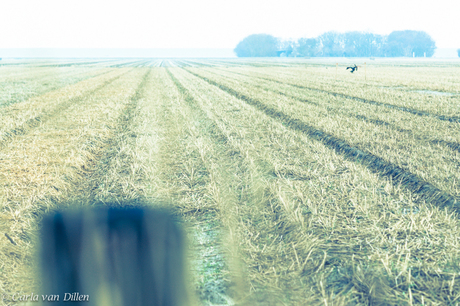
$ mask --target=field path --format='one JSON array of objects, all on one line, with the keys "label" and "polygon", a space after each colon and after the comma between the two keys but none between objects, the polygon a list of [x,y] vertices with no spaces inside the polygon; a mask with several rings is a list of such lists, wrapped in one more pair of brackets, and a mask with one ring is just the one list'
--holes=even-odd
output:
[{"label": "field path", "polygon": [[[222,199],[222,189],[226,189],[218,181],[223,174],[216,167],[215,161],[210,164],[208,157],[218,158],[214,151],[215,141],[206,129],[210,121],[199,113],[181,93],[164,68],[154,68],[143,97],[140,101],[134,129],[137,133],[137,156],[143,162],[145,197],[157,205],[170,205],[182,219],[191,244],[191,251],[190,255],[193,281],[199,300],[205,304],[210,303],[214,305],[231,303],[232,297],[231,287],[232,277],[229,270],[229,243],[223,243],[225,235],[224,226],[219,218],[222,202],[231,200],[231,198]],[[228,196],[233,196],[226,191],[223,192]]]}]

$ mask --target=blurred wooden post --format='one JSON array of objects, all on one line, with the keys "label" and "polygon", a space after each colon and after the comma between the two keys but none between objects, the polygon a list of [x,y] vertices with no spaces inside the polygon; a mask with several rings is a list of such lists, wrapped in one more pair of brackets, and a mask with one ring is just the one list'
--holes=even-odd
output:
[{"label": "blurred wooden post", "polygon": [[72,302],[81,302],[87,305],[109,306],[182,305],[190,305],[186,276],[184,236],[180,228],[166,211],[157,211],[144,208],[96,208],[52,213],[44,218],[41,233],[41,248],[40,259],[42,274],[42,294],[58,296],[59,303]]}]

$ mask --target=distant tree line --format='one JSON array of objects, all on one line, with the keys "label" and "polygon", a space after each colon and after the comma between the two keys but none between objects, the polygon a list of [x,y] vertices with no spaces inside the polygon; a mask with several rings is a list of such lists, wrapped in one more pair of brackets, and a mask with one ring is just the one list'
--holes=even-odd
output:
[{"label": "distant tree line", "polygon": [[236,47],[234,51],[238,57],[264,57],[287,56],[320,57],[422,57],[432,57],[436,48],[434,40],[424,31],[403,30],[405,31],[394,31],[387,36],[365,32],[356,31],[341,33],[333,31],[327,32],[315,38],[302,38],[296,41],[284,41],[267,34],[253,34],[243,39]]}]

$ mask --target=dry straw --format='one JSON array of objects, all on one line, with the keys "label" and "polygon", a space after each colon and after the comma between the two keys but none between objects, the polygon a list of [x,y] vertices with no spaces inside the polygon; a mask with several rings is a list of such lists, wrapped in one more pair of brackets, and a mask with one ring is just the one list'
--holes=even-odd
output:
[{"label": "dry straw", "polygon": [[[180,68],[167,67],[138,68],[93,92],[95,88],[111,78],[101,77],[81,87],[81,94],[72,91],[51,94],[29,109],[26,105],[11,112],[18,115],[2,117],[8,123],[2,131],[9,131],[44,113],[46,119],[25,129],[21,135],[11,134],[2,146],[0,179],[4,187],[0,196],[3,207],[1,228],[3,232],[0,249],[4,270],[1,283],[6,294],[38,287],[31,269],[34,265],[31,254],[36,247],[37,222],[43,212],[59,206],[116,203],[132,199],[167,199],[175,212],[183,217],[186,233],[192,242],[193,282],[202,304],[253,305],[455,305],[459,300],[459,220],[452,210],[437,207],[446,193],[455,199],[459,196],[457,163],[458,123],[440,119],[439,115],[454,118],[459,117],[457,97],[426,97],[409,89],[426,89],[452,92],[451,84],[459,83],[458,77],[446,77],[454,68],[434,63],[420,67],[397,67],[375,61],[368,72],[367,88],[359,79],[349,80],[340,72],[334,82],[333,69],[323,69],[326,62],[298,59],[288,63],[257,59],[253,60],[185,60],[164,62],[172,66],[188,65],[190,73]],[[51,117],[45,115],[72,97],[75,101]],[[433,114],[418,115],[402,108]],[[110,76],[124,73],[126,68],[120,68]],[[144,65],[130,61],[118,65]],[[432,79],[437,76],[444,81],[445,86]]]}]

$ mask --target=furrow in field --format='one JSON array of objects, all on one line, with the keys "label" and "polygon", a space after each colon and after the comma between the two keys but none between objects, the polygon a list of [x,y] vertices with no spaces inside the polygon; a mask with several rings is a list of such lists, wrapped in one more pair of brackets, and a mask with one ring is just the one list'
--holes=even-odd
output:
[{"label": "furrow in field", "polygon": [[458,93],[460,82],[457,72],[458,67],[453,63],[445,67],[438,67],[434,65],[430,67],[420,67],[396,69],[384,65],[382,66],[369,65],[367,68],[367,81],[362,79],[363,69],[361,68],[358,72],[360,76],[351,75],[348,71],[345,71],[346,64],[341,63],[339,69],[339,73],[333,69],[308,69],[312,67],[273,70],[263,76],[268,77],[277,76],[283,79],[299,80],[301,79],[310,83],[314,82],[314,86],[320,89],[330,87],[333,83],[335,91],[348,91],[351,85],[354,89],[363,85],[367,86],[371,85],[372,89],[389,89],[395,91],[414,90],[418,89],[423,90],[430,90],[444,92],[454,92]]},{"label": "furrow in field", "polygon": [[306,123],[260,101],[245,95],[233,89],[188,70],[190,73],[221,89],[255,107],[264,113],[281,122],[295,130],[301,131],[309,136],[322,142],[329,147],[344,155],[349,159],[361,162],[374,172],[389,177],[393,179],[394,184],[402,184],[411,191],[419,195],[428,201],[442,208],[448,207],[460,212],[460,203],[454,196],[436,187],[432,184],[424,180],[420,177],[382,158],[366,152],[359,148],[352,146],[342,139]]},{"label": "furrow in field", "polygon": [[[257,156],[251,156],[248,148],[237,146],[228,131],[223,127],[214,113],[209,111],[195,92],[190,91],[191,84],[187,81],[179,79],[169,72],[173,81],[189,106],[197,114],[193,117],[200,122],[201,129],[199,131],[200,135],[207,135],[210,139],[204,145],[206,155],[202,157],[205,161],[212,180],[214,180],[212,196],[218,204],[217,216],[230,234],[232,244],[242,243],[235,234],[241,230],[251,232],[251,236],[260,229],[246,222],[238,224],[238,219],[243,215],[245,210],[242,206],[252,206],[251,202],[266,201],[268,197],[265,192],[272,193],[264,187],[267,176],[264,161]],[[241,299],[244,296],[248,296],[240,303],[255,305],[269,305],[283,300],[279,288],[270,288],[267,284],[274,280],[268,281],[262,279],[268,276],[265,271],[258,276],[250,275],[248,286],[242,276],[241,271],[234,271],[233,278],[239,288],[237,298]],[[281,227],[286,220],[280,214],[277,218]],[[237,262],[239,253],[236,249],[233,253],[233,260]],[[256,237],[243,237],[246,241]],[[250,242],[242,247],[244,249],[250,246]],[[268,207],[264,207],[264,212],[268,213]],[[253,214],[244,216],[251,219]]]},{"label": "furrow in field", "polygon": [[[0,238],[0,257],[3,264],[1,281],[5,295],[10,296],[14,293],[37,291],[37,278],[35,267],[35,251],[37,247],[37,230],[39,218],[44,212],[74,203],[74,199],[79,197],[78,192],[85,182],[85,174],[92,171],[91,165],[97,160],[107,141],[112,135],[117,119],[123,110],[127,100],[134,94],[133,90],[139,82],[139,71],[133,71],[127,75],[125,74],[113,82],[63,110],[60,114],[49,119],[29,133],[16,137],[0,151],[1,166],[0,171],[0,183],[2,187],[0,193],[1,213],[1,232],[9,235],[15,243]],[[12,301],[3,300],[7,304]]]},{"label": "furrow in field", "polygon": [[[396,235],[394,240],[387,235],[394,235],[418,217],[425,219],[419,213],[437,214],[435,224],[442,220],[444,213],[416,199],[408,192],[388,179],[372,173],[364,166],[339,154],[322,141],[283,124],[279,120],[229,93],[180,69],[170,69],[173,74],[196,104],[226,137],[224,145],[244,167],[240,196],[225,213],[236,221],[230,226],[238,242],[248,276],[250,297],[247,304],[274,305],[283,304],[321,304],[328,303],[367,305],[370,300],[374,303],[403,304],[408,302],[406,281],[417,279],[417,293],[412,292],[414,300],[438,301],[439,295],[425,294],[428,287],[420,285],[435,275],[424,258],[420,262],[416,259],[434,252],[436,248],[419,245],[420,237],[426,234],[423,226],[401,236]],[[405,242],[411,250],[410,268],[401,274],[400,258]],[[453,227],[450,241],[458,244],[456,233],[457,229]],[[455,215],[450,215],[452,222],[459,222]],[[454,250],[449,245],[446,255],[453,260],[448,253]],[[437,234],[432,237],[444,245]],[[401,282],[397,279],[405,274],[405,281]],[[440,278],[447,280],[450,276],[445,274]],[[434,269],[439,269],[437,260]]]},{"label": "furrow in field", "polygon": [[[175,211],[181,206],[177,198],[168,202],[171,197],[169,191],[171,187],[182,174],[173,172],[177,169],[174,164],[182,161],[179,156],[181,148],[175,147],[172,151],[169,147],[176,143],[174,126],[176,115],[169,117],[170,111],[170,105],[173,99],[166,93],[170,92],[168,84],[165,84],[166,74],[162,73],[163,69],[155,68],[149,68],[150,72],[139,92],[137,102],[131,106],[129,125],[121,124],[125,127],[122,132],[127,137],[117,137],[119,144],[115,145],[110,151],[119,153],[112,154],[111,167],[108,168],[101,162],[100,179],[94,182],[99,182],[96,199],[103,202],[132,199],[136,202],[139,200],[153,206],[164,206]],[[109,159],[111,153],[104,155]],[[104,168],[108,169],[104,172]]]},{"label": "furrow in field", "polygon": [[300,84],[305,83],[309,83],[316,88],[322,89],[331,88],[333,83],[334,91],[346,93],[351,88],[355,89],[355,93],[364,87],[375,89],[380,89],[403,90],[413,90],[417,89],[424,90],[429,89],[434,91],[449,92],[458,92],[458,87],[460,81],[454,63],[445,67],[438,67],[434,65],[422,68],[421,67],[409,68],[395,68],[388,65],[383,65],[369,64],[367,67],[367,81],[363,76],[364,71],[362,65],[357,73],[352,74],[344,68],[350,65],[342,61],[336,68],[334,62],[327,65],[318,65],[313,62],[307,63],[302,67],[291,66],[287,68],[253,69],[245,69],[245,72],[255,76],[260,76],[279,79],[277,80],[290,80]]},{"label": "furrow in field", "polygon": [[[359,120],[363,120],[377,125],[389,127],[392,129],[402,132],[411,132],[407,129],[400,128],[388,122],[381,120],[369,118],[363,115],[357,114],[346,109],[340,108],[340,109],[328,106],[327,104],[313,101],[296,95],[291,94],[285,91],[280,91],[279,88],[275,88],[265,85],[260,85],[257,83],[253,83],[254,79],[249,79],[249,82],[246,83],[253,87],[258,88],[263,90],[270,91],[279,95],[291,98],[303,103],[306,103],[317,106],[321,106],[329,112],[340,112],[341,114],[345,114],[350,117],[353,117]],[[217,75],[222,76],[217,73],[212,71],[206,71]],[[237,78],[233,78],[231,79],[237,80]]]},{"label": "furrow in field", "polygon": [[[429,132],[428,128],[416,129],[417,125],[432,125],[437,128],[441,121],[431,117],[418,117],[401,111],[404,124],[374,112],[377,106],[352,100],[333,96],[324,104],[324,93],[301,90],[291,86],[247,79],[240,85],[238,81],[208,74],[212,68],[191,69],[195,76],[183,69],[173,68],[138,68],[70,106],[26,133],[13,138],[0,151],[0,232],[8,234],[0,236],[0,294],[37,292],[37,277],[32,274],[37,222],[44,211],[58,207],[115,203],[168,206],[180,216],[190,238],[194,284],[202,304],[253,305],[366,305],[373,304],[396,305],[424,304],[442,305],[455,303],[460,293],[460,222],[457,215],[429,204],[378,170],[372,171],[366,163],[372,159],[355,151],[346,153],[336,146],[345,143],[345,149],[362,150],[368,145],[382,145],[382,154],[390,150],[387,134],[396,142],[413,137],[415,146],[422,144],[421,148],[408,147],[409,152],[428,149],[426,156],[416,156],[415,165],[431,161],[447,178],[453,170],[448,167],[458,160],[452,152],[456,147],[455,139]],[[52,111],[54,102],[61,102],[57,96],[23,110],[45,106]],[[73,87],[75,97],[84,94],[89,86]],[[443,121],[443,129],[450,126],[455,134],[458,129],[455,123]],[[385,138],[369,139],[370,131]],[[356,131],[362,131],[363,140],[353,137]],[[0,304],[13,304],[12,300],[2,299]],[[429,142],[439,147],[434,149],[424,146]],[[434,168],[427,168],[425,173],[430,174]],[[263,59],[258,65],[268,65]],[[437,151],[441,156],[430,156]]]},{"label": "furrow in field", "polygon": [[111,137],[106,140],[104,151],[99,153],[98,159],[94,161],[93,170],[86,175],[84,181],[85,183],[79,187],[79,195],[76,201],[87,203],[87,205],[97,205],[105,203],[115,203],[143,198],[143,192],[135,182],[142,179],[142,173],[141,169],[134,167],[133,156],[133,150],[135,146],[137,136],[134,130],[133,122],[139,111],[138,106],[139,101],[144,98],[146,87],[151,77],[152,69],[142,69],[143,71],[147,70],[143,76],[140,83],[136,87],[135,91],[123,108],[119,113],[116,125]]},{"label": "furrow in field", "polygon": [[[207,93],[202,88],[198,87],[192,92],[189,87],[196,87],[187,80],[180,80],[171,73],[169,74],[190,107],[198,113],[196,118],[204,123],[200,133],[206,134],[211,137],[210,142],[206,145],[215,147],[216,155],[205,155],[206,160],[216,159],[214,165],[210,167],[213,177],[218,177],[215,188],[219,190],[214,197],[219,197],[221,204],[218,211],[222,223],[226,225],[228,231],[234,235],[241,245],[237,232],[238,228],[253,234],[257,233],[260,229],[246,222],[238,224],[236,220],[244,215],[246,219],[251,217],[255,214],[245,215],[243,206],[251,206],[253,202],[264,201],[264,195],[259,194],[264,183],[261,178],[266,176],[266,169],[260,169],[256,166],[251,167],[250,163],[254,160],[256,164],[263,163],[258,156],[252,156],[250,151],[242,146],[235,145],[234,136],[223,126],[216,114],[205,106],[199,95]],[[244,286],[243,293],[248,296],[241,304],[262,305],[269,305],[280,301],[280,293],[278,288],[267,288],[266,284],[273,280],[263,280],[250,274],[248,286],[244,280],[240,280],[240,286]],[[280,226],[284,222],[284,218],[278,216]],[[250,242],[242,247],[243,251],[250,245],[254,247]],[[262,277],[271,278],[263,270]],[[266,263],[260,262],[259,268]],[[266,236],[263,230],[261,235]],[[228,190],[234,190],[229,194]],[[249,237],[244,237],[245,241]]]},{"label": "furrow in field", "polygon": [[62,88],[58,90],[33,98],[27,101],[3,108],[0,117],[3,123],[0,129],[0,147],[4,146],[13,139],[19,135],[23,135],[59,114],[74,104],[79,103],[89,96],[104,88],[130,71],[124,71],[120,73],[112,73],[108,75],[104,74],[99,78],[86,80],[82,82]]},{"label": "furrow in field", "polygon": [[[142,160],[141,167],[145,176],[142,183],[145,198],[154,205],[167,205],[185,220],[184,225],[192,244],[192,264],[194,285],[203,305],[226,304],[230,299],[228,290],[229,286],[227,260],[222,230],[222,225],[217,216],[220,210],[221,196],[219,192],[225,185],[219,184],[219,173],[216,173],[214,162],[208,163],[206,157],[211,156],[215,159],[213,145],[209,140],[208,123],[204,117],[198,113],[182,95],[164,68],[153,68],[154,73],[148,81],[144,91],[143,98],[139,100],[139,109],[135,124],[137,153],[136,154],[138,161]],[[226,193],[225,187],[221,192]]]},{"label": "furrow in field", "polygon": [[[362,105],[346,103],[346,99],[342,104],[340,99],[334,100],[327,100],[327,97],[323,96],[305,98],[308,94],[290,90],[286,88],[270,86],[270,83],[261,85],[256,79],[246,79],[244,84],[291,98],[301,102],[318,106],[325,109],[331,114],[337,114],[344,115],[376,125],[385,127],[395,131],[408,134],[408,136],[419,141],[435,145],[442,145],[460,153],[460,144],[454,141],[437,138],[441,135],[453,139],[456,134],[451,132],[456,128],[449,124],[432,122],[428,127],[424,121],[418,120],[407,116],[403,116],[399,113],[394,111],[389,111],[383,112],[377,108],[371,107],[362,107]],[[238,77],[230,77],[225,75],[227,80],[231,79],[238,83]],[[219,74],[210,70],[205,70],[218,76]],[[406,122],[411,122],[411,126],[406,126]],[[319,101],[311,101],[314,99]],[[368,117],[373,116],[374,118]]]},{"label": "furrow in field", "polygon": [[[460,79],[457,72],[458,68],[453,65],[445,67],[438,67],[432,66],[409,68],[393,68],[386,66],[374,66],[367,69],[367,80],[363,80],[362,76],[363,70],[360,71],[361,76],[352,76],[349,72],[344,71],[335,76],[331,70],[327,71],[315,69],[308,71],[308,69],[294,69],[290,72],[288,68],[273,77],[286,81],[288,80],[301,85],[312,86],[316,88],[347,94],[352,90],[354,95],[363,98],[380,101],[381,100],[390,100],[392,104],[399,104],[403,101],[408,107],[435,113],[440,113],[432,104],[438,103],[440,98],[454,99],[452,102],[458,101],[459,92]],[[418,101],[411,101],[407,99],[407,95],[412,95]],[[269,77],[273,76],[273,72],[263,75],[265,77]],[[423,107],[418,105],[419,101],[423,103]]]},{"label": "furrow in field", "polygon": [[[112,111],[111,119],[105,122],[108,128],[99,139],[90,139],[82,145],[92,150],[86,159],[82,171],[78,171],[80,178],[74,178],[67,197],[60,197],[53,199],[53,205],[63,207],[68,206],[75,207],[89,205],[117,205],[122,202],[127,205],[143,205],[148,204],[155,205],[159,196],[151,193],[153,178],[157,179],[158,173],[151,173],[151,161],[159,157],[150,155],[152,150],[158,149],[153,143],[142,143],[148,135],[157,132],[152,120],[151,106],[159,102],[151,99],[152,93],[159,90],[164,91],[163,86],[156,84],[159,78],[158,73],[153,73],[154,69],[136,69],[144,74],[141,79],[139,72],[129,79],[129,83],[119,85],[113,89],[120,91],[112,93],[112,96],[121,96],[116,105],[100,97],[96,101],[102,100],[97,108],[91,107],[91,111],[103,118],[103,114]],[[87,129],[96,135],[101,133],[101,127],[91,124]],[[210,257],[213,252],[206,251],[206,263],[216,265],[215,257]],[[199,230],[206,228],[206,232],[200,235],[200,240],[209,235],[208,224],[197,226]],[[217,288],[220,284],[216,284],[208,279],[206,290]],[[214,238],[207,241],[206,247],[213,246]],[[213,291],[206,294],[219,296],[217,292]],[[210,301],[214,303],[223,300],[215,298]],[[169,103],[168,98],[163,101]],[[167,181],[172,177],[165,177]],[[202,267],[209,270],[208,266]],[[88,107],[93,105],[89,102]]]},{"label": "furrow in field", "polygon": [[[221,77],[204,73],[202,68],[200,75],[210,77],[231,88],[237,88],[241,93],[264,102],[282,110],[288,110],[293,116],[311,124],[324,131],[346,141],[351,145],[381,158],[414,174],[438,188],[458,198],[460,194],[459,185],[460,178],[458,172],[460,161],[457,151],[460,136],[458,123],[452,123],[430,118],[413,117],[409,114],[351,102],[338,98],[327,99],[323,94],[292,90],[287,87],[280,86],[275,89],[285,91],[284,97],[294,96],[310,103],[303,106],[289,98],[271,95],[272,88],[252,86],[253,81],[247,80],[243,83],[239,80],[226,77]],[[361,118],[372,119],[367,122]],[[352,115],[346,116],[347,112]]]},{"label": "furrow in field", "polygon": [[[56,190],[59,194],[67,192],[74,179],[80,183],[80,176],[89,171],[91,162],[95,160],[94,154],[100,150],[101,142],[113,133],[115,122],[114,115],[124,116],[121,114],[127,98],[132,95],[133,87],[138,81],[139,72],[134,71],[117,78],[114,82],[81,98],[80,103],[74,103],[65,109],[57,116],[51,117],[28,133],[16,137],[0,151],[1,159],[5,161],[2,171],[4,187],[19,188],[24,188],[23,191],[12,193],[11,200],[22,193],[35,192],[34,188],[47,187],[52,187],[55,180],[61,184],[47,190]],[[28,182],[23,175],[29,172],[40,176]],[[56,154],[61,151],[61,155],[55,162],[50,162],[50,155]],[[47,177],[54,173],[48,168],[56,166],[55,178]],[[79,167],[74,167],[73,164],[79,164]],[[29,148],[30,153],[24,148]]]},{"label": "furrow in field", "polygon": [[[458,123],[445,122],[430,118],[413,117],[412,115],[346,101],[340,98],[332,98],[328,99],[322,94],[292,90],[281,85],[274,90],[281,90],[286,93],[281,97],[270,94],[273,89],[266,86],[252,86],[253,81],[247,80],[243,83],[239,80],[226,77],[221,77],[204,73],[202,68],[200,75],[210,77],[231,88],[237,88],[241,93],[272,105],[276,108],[286,109],[297,118],[314,125],[318,128],[341,139],[345,139],[349,144],[386,160],[391,163],[411,172],[446,192],[452,194],[456,197],[460,197],[458,167],[460,161],[456,149],[460,140],[459,128]],[[294,100],[311,102],[304,106],[295,102],[287,96],[295,96]],[[366,122],[363,118],[372,119]]]},{"label": "furrow in field", "polygon": [[258,78],[275,83],[284,85],[288,85],[297,88],[307,90],[316,91],[321,93],[325,93],[332,96],[350,99],[363,103],[380,106],[405,112],[413,114],[419,116],[426,116],[435,118],[439,120],[460,123],[460,117],[456,116],[439,115],[434,113],[420,110],[413,108],[402,106],[395,104],[383,102],[381,101],[371,100],[363,98],[335,92],[329,90],[325,90],[307,86],[303,85],[299,85],[291,82],[286,82],[278,80],[274,78],[269,78],[258,76],[250,76],[244,73],[236,72],[232,71],[232,73],[247,77],[254,77]]},{"label": "furrow in field", "polygon": [[153,73],[146,75],[120,117],[113,137],[107,140],[104,151],[99,155],[80,188],[77,196],[71,201],[71,205],[97,205],[107,203],[151,203],[151,205],[164,205],[168,203],[179,215],[183,215],[186,220],[185,225],[193,242],[193,249],[198,255],[192,256],[197,279],[195,285],[203,304],[223,304],[230,300],[227,290],[230,285],[227,279],[227,269],[220,234],[222,225],[217,220],[214,201],[220,200],[212,194],[221,188],[215,181],[217,173],[211,178],[212,171],[207,171],[200,154],[206,154],[208,147],[200,135],[186,133],[204,118],[197,118],[186,101],[183,101],[175,86],[163,69],[148,69]]},{"label": "furrow in field", "polygon": [[[200,300],[206,303],[226,305],[233,304],[232,300],[240,298],[233,282],[242,276],[235,270],[235,266],[230,257],[234,248],[233,238],[228,232],[228,223],[232,218],[226,213],[240,195],[232,177],[242,172],[241,168],[228,160],[230,157],[224,145],[227,141],[225,136],[216,128],[215,124],[199,107],[196,102],[180,82],[171,72],[167,69],[170,84],[176,87],[173,92],[182,102],[179,111],[182,117],[175,120],[189,121],[186,127],[189,140],[185,151],[188,156],[188,161],[183,160],[181,167],[188,177],[190,186],[197,185],[203,188],[200,196],[196,197],[198,203],[191,202],[184,210],[189,212],[189,222],[193,220],[192,226],[195,230],[191,233],[192,241],[199,242],[194,260],[197,265],[195,274],[198,279],[198,293]],[[194,175],[193,168],[197,169],[195,179]],[[230,168],[233,168],[233,173],[228,173]],[[196,159],[192,164],[194,154]]]},{"label": "furrow in field", "polygon": [[[155,69],[155,75],[150,77],[140,95],[142,99],[138,100],[139,108],[136,112],[134,128],[140,140],[135,141],[139,148],[137,155],[143,154],[145,158],[142,163],[132,163],[124,157],[123,161],[129,165],[140,164],[141,168],[136,172],[145,174],[139,179],[143,181],[141,192],[137,192],[137,196],[141,195],[150,201],[153,205],[162,205],[169,202],[179,215],[185,215],[187,231],[193,242],[193,249],[197,255],[192,256],[196,279],[195,284],[201,301],[205,304],[223,304],[230,299],[227,292],[229,285],[225,278],[228,273],[220,240],[220,223],[215,220],[216,214],[211,198],[212,194],[206,191],[206,183],[211,184],[215,178],[211,179],[201,158],[195,158],[208,148],[201,142],[202,136],[198,140],[193,137],[198,135],[183,134],[184,130],[194,126],[197,118],[185,101],[181,101],[177,91],[168,79],[163,69]],[[128,200],[119,193],[122,189],[108,179],[120,181],[124,177],[120,172],[120,167],[113,166],[113,161],[118,159],[118,154],[107,152],[108,162],[103,161],[107,158],[102,158],[99,174],[94,173],[94,182],[99,184],[94,188],[90,188],[99,194],[94,200],[105,202],[113,202],[117,200]],[[142,145],[144,139],[150,139],[150,134],[161,135],[163,139],[158,141],[158,137],[154,137],[158,142]],[[113,148],[131,147],[124,145],[117,145]],[[152,156],[151,150],[156,150],[156,156]],[[124,123],[123,127],[132,125]]]}]

